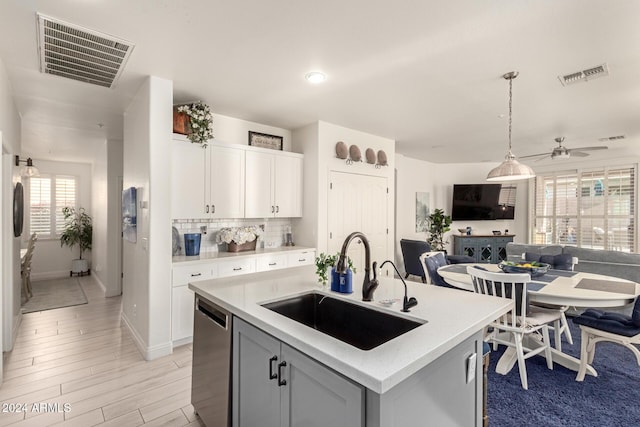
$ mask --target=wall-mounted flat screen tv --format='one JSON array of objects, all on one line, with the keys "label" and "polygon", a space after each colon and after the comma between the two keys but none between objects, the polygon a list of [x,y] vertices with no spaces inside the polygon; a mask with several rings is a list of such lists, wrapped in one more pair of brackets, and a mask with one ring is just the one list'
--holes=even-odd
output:
[{"label": "wall-mounted flat screen tv", "polygon": [[453,191],[452,214],[452,220],[456,221],[469,220],[487,220],[514,219],[516,192],[516,184],[454,184]]}]

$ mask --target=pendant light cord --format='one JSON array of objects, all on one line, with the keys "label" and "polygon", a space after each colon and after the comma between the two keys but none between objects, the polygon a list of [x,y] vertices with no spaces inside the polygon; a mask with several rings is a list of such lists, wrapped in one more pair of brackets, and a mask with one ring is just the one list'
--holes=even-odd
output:
[{"label": "pendant light cord", "polygon": [[508,151],[509,155],[511,155],[512,145],[512,86],[513,78],[515,78],[515,76],[513,76],[509,78],[509,117],[508,128],[509,144]]}]

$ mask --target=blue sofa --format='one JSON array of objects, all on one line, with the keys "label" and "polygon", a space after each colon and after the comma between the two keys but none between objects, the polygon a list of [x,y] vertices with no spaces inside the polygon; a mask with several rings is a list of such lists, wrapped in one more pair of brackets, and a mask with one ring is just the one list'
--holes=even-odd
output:
[{"label": "blue sofa", "polygon": [[551,245],[536,245],[530,244],[508,243],[506,247],[508,261],[520,261],[523,253],[537,253],[541,255],[550,255],[567,254],[578,259],[578,264],[574,265],[574,270],[588,273],[601,274],[633,281],[640,282],[640,254],[616,251],[579,248],[571,246]]}]

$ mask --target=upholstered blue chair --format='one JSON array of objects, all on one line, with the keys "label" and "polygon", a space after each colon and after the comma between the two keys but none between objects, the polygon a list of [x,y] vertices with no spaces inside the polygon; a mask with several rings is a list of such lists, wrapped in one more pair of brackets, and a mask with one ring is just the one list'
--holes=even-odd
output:
[{"label": "upholstered blue chair", "polygon": [[640,365],[640,350],[634,346],[640,344],[640,298],[637,298],[631,316],[612,312],[608,312],[592,309],[588,309],[581,315],[573,319],[574,323],[579,324],[581,331],[581,348],[580,367],[575,381],[583,381],[586,373],[587,365],[592,363],[595,355],[595,347],[598,342],[609,341],[629,348],[635,354],[639,367]]},{"label": "upholstered blue chair", "polygon": [[455,288],[455,287],[447,283],[437,271],[440,267],[448,265],[445,255],[441,252],[426,252],[420,255],[419,259],[424,272],[429,278],[429,283],[434,285],[451,288]]},{"label": "upholstered blue chair", "polygon": [[426,283],[426,277],[420,261],[420,255],[431,250],[429,244],[425,241],[401,239],[400,244],[404,262],[406,275],[405,278],[409,278],[409,275],[413,275],[421,277],[423,283]]}]

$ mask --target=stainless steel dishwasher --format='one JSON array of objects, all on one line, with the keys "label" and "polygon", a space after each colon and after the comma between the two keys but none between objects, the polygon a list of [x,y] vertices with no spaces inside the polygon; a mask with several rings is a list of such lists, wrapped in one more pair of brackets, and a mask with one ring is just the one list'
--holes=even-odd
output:
[{"label": "stainless steel dishwasher", "polygon": [[232,321],[230,313],[196,294],[195,301],[193,349],[192,372],[192,384],[191,401],[195,410],[207,427],[230,427],[231,387],[231,370],[232,336],[231,332]]}]

